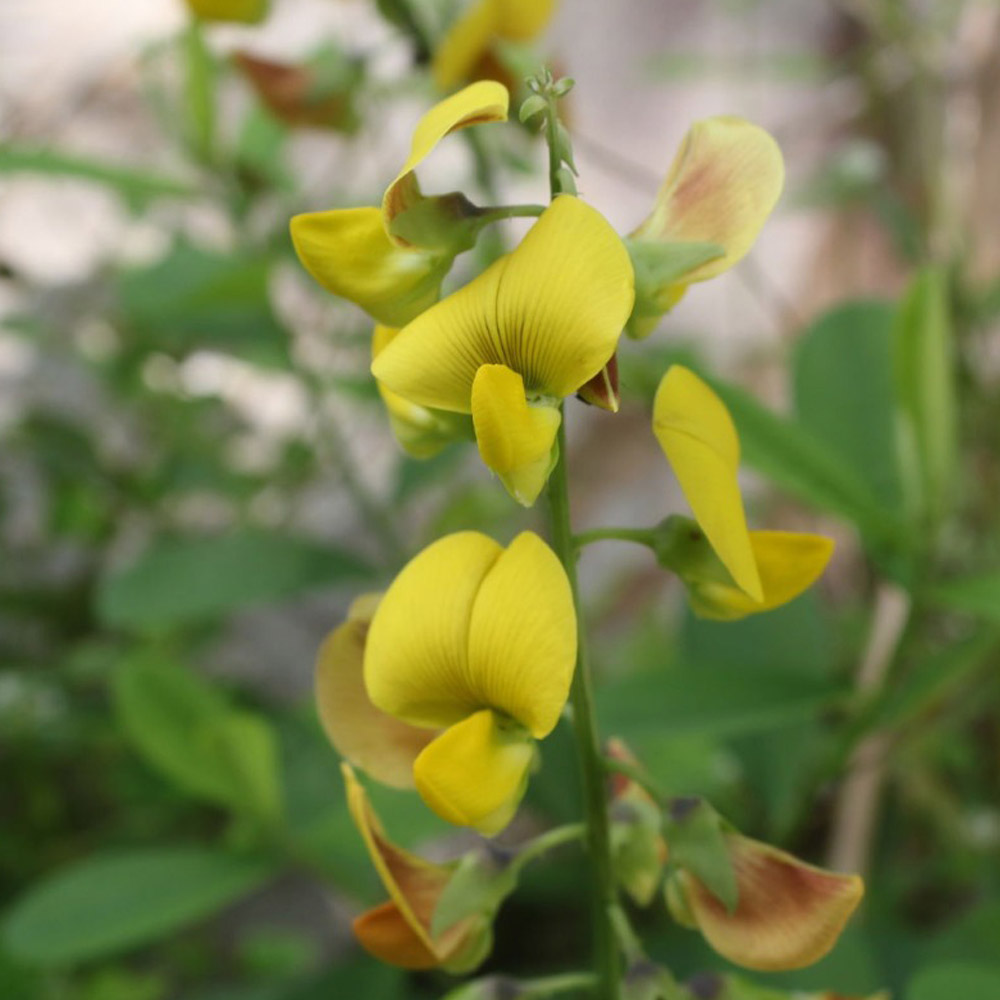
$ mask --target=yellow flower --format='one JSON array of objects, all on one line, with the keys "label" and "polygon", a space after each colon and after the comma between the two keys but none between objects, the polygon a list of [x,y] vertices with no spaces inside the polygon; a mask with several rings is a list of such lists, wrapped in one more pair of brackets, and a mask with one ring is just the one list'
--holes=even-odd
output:
[{"label": "yellow flower", "polygon": [[270,0],[187,0],[188,6],[194,15],[202,20],[221,21],[230,21],[252,23],[258,22],[266,16]]},{"label": "yellow flower", "polygon": [[527,42],[539,35],[550,21],[556,6],[556,0],[473,0],[472,4],[454,22],[435,51],[432,66],[432,73],[439,88],[447,90],[475,77],[493,77],[495,70],[494,49],[498,41]]},{"label": "yellow flower", "polygon": [[675,917],[683,923],[698,928],[715,951],[739,966],[761,971],[795,970],[817,962],[831,950],[865,892],[861,877],[834,873],[810,865],[777,848],[731,832],[725,838],[737,880],[739,900],[733,913],[690,872],[679,870],[668,887],[668,902]]},{"label": "yellow flower", "polygon": [[477,210],[459,194],[423,199],[413,170],[446,134],[476,123],[505,121],[509,96],[505,88],[492,82],[472,85],[435,106],[425,114],[415,129],[410,157],[385,192],[382,208],[371,206],[298,214],[290,222],[291,237],[302,265],[318,283],[335,294],[353,301],[381,324],[398,327],[406,324],[438,300],[442,282],[457,254],[473,246],[481,224]]},{"label": "yellow flower", "polygon": [[[507,120],[509,97],[506,87],[494,81],[479,81],[468,86],[435,105],[419,121],[413,133],[410,153],[402,168],[387,188],[383,197],[382,210],[386,231],[398,246],[428,245],[428,239],[419,239],[419,231],[403,217],[422,202],[440,203],[442,199],[424,198],[414,171],[446,135],[472,125],[503,122]],[[430,246],[442,240],[447,246],[453,237],[447,226],[449,220],[445,217],[442,221],[447,229],[443,235],[432,233]],[[458,211],[471,208],[445,196],[447,203],[442,207]],[[434,221],[422,217],[419,222],[432,227]]]},{"label": "yellow flower", "polygon": [[384,784],[399,788],[414,788],[413,763],[419,753],[435,737],[433,732],[406,724],[379,710],[371,702],[364,687],[363,660],[368,630],[381,595],[367,594],[355,600],[348,612],[348,619],[326,637],[319,651],[315,671],[315,691],[320,722],[332,744],[342,756]]},{"label": "yellow flower", "polygon": [[[469,416],[428,408],[411,402],[377,382],[379,392],[388,413],[391,427],[399,444],[409,456],[419,459],[431,458],[454,440],[471,439],[474,433]],[[395,337],[399,330],[379,324],[374,331],[372,349],[373,360]]]},{"label": "yellow flower", "polygon": [[430,863],[397,846],[389,840],[366,794],[349,765],[342,764],[350,813],[365,843],[372,861],[390,897],[388,901],[360,915],[352,924],[356,937],[373,956],[387,963],[409,969],[427,969],[439,966],[456,973],[465,972],[479,964],[490,941],[490,927],[477,914],[463,919],[436,936],[432,935],[431,928],[435,907],[453,875],[453,866]]},{"label": "yellow flower", "polygon": [[[779,198],[784,183],[784,165],[779,147],[765,130],[740,118],[721,115],[698,122],[689,130],[658,193],[652,213],[630,235],[628,243],[637,260],[637,296],[628,331],[631,336],[641,338],[650,334],[661,316],[675,306],[691,283],[707,280],[727,270],[747,253]],[[660,247],[677,251],[671,273],[646,272],[638,263]],[[706,246],[708,255],[684,264],[684,245]]]},{"label": "yellow flower", "polygon": [[421,406],[472,415],[481,456],[520,503],[531,505],[543,487],[554,460],[561,402],[599,373],[611,357],[634,298],[631,263],[622,242],[598,212],[573,196],[559,196],[545,211],[516,250],[498,260],[472,282],[417,317],[379,355],[371,367],[375,376],[391,390]]},{"label": "yellow flower", "polygon": [[416,757],[413,770],[417,789],[430,807],[446,820],[494,835],[510,821],[522,796],[537,741],[552,732],[568,697],[576,656],[576,618],[569,584],[558,558],[536,534],[523,532],[505,549],[485,535],[462,531],[435,542],[408,563],[387,591],[371,621],[364,658],[364,676],[369,698],[380,710],[410,725],[442,731]]},{"label": "yellow flower", "polygon": [[819,577],[833,552],[832,540],[812,534],[748,530],[737,476],[740,458],[739,439],[726,406],[704,381],[683,366],[673,365],[663,377],[654,400],[653,430],[675,473],[699,526],[722,566],[699,551],[697,537],[681,538],[664,559],[687,583],[693,609],[705,617],[732,619],[778,607],[800,594]]}]

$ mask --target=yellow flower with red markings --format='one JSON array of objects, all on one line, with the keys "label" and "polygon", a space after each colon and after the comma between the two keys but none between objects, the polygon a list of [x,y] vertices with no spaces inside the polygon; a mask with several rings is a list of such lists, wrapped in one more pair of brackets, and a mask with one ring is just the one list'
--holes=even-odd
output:
[{"label": "yellow flower with red markings", "polygon": [[645,337],[653,330],[662,315],[672,309],[692,283],[707,280],[730,268],[748,252],[780,196],[784,181],[784,163],[779,147],[767,131],[739,117],[718,116],[695,123],[687,134],[658,193],[652,213],[630,234],[628,242],[637,262],[637,297],[628,332],[632,337]]}]

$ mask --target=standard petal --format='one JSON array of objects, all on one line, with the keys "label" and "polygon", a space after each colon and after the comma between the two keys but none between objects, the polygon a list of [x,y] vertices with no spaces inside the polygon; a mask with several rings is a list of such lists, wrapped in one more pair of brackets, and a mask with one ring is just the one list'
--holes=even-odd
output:
[{"label": "standard petal", "polygon": [[499,31],[503,38],[514,41],[530,41],[543,31],[551,19],[557,5],[556,0],[502,0],[499,4]]},{"label": "standard petal", "polygon": [[501,831],[511,820],[523,795],[534,754],[534,743],[523,727],[505,722],[492,709],[481,709],[447,729],[420,754],[414,766],[414,774],[418,791],[429,807],[445,820],[456,825],[473,827],[489,837]]},{"label": "standard petal", "polygon": [[415,725],[443,729],[485,705],[478,690],[470,685],[468,664],[469,630],[473,607],[483,581],[503,550],[500,545],[485,535],[470,531],[451,534],[431,544],[406,565],[386,592],[374,616],[368,634],[364,666],[365,683],[372,702],[387,713]]},{"label": "standard petal", "polygon": [[[434,456],[454,440],[470,439],[474,433],[469,416],[432,409],[413,403],[377,382],[379,392],[387,411],[394,436],[407,455],[419,459],[426,459]],[[397,334],[399,330],[379,324],[374,331],[372,345],[373,360]]]},{"label": "standard petal", "polygon": [[[387,234],[396,215],[405,209],[414,186],[410,176],[416,168],[432,151],[440,140],[450,133],[475,124],[503,122],[508,118],[509,93],[504,86],[494,81],[479,81],[468,86],[435,105],[419,121],[413,133],[410,154],[403,167],[388,187],[383,197],[382,208],[383,223]],[[404,241],[391,237],[398,244],[405,245]]]},{"label": "standard petal", "polygon": [[296,215],[290,222],[291,237],[300,261],[313,278],[326,289],[357,304],[379,322],[393,326],[403,326],[437,301],[442,280],[449,270],[453,258],[416,249],[401,249],[391,242],[384,231],[379,210],[373,206]]},{"label": "standard petal", "polygon": [[319,717],[329,739],[340,754],[382,783],[399,788],[414,788],[412,769],[416,756],[435,737],[435,732],[410,726],[381,711],[371,703],[364,685],[363,660],[366,637],[379,595],[367,595],[353,603],[347,621],[331,632],[320,648],[315,669],[315,688]]},{"label": "standard petal", "polygon": [[561,418],[558,408],[548,405],[530,406],[525,397],[523,378],[519,374],[502,365],[483,365],[476,374],[472,391],[472,417],[480,454],[485,464],[497,474],[510,494],[524,506],[531,506],[544,486],[553,465],[552,454]]},{"label": "standard petal", "polygon": [[736,431],[726,407],[705,382],[684,366],[673,365],[661,381],[654,400],[653,430],[673,469],[698,523],[737,585],[759,604],[763,601],[763,592],[750,540],[737,478],[740,453]]},{"label": "standard petal", "polygon": [[773,138],[761,128],[738,117],[718,116],[698,122],[689,130],[660,189],[652,214],[630,235],[635,239],[683,243],[710,243],[725,247],[725,255],[692,268],[678,285],[705,280],[725,271],[747,253],[780,196],[784,181],[784,167],[781,152]]},{"label": "standard petal", "polygon": [[502,364],[522,375],[528,396],[562,398],[573,393],[602,369],[614,352],[620,333],[631,309],[634,294],[632,265],[623,243],[600,214],[575,197],[563,195],[548,207],[515,251],[497,261],[473,281],[412,321],[372,365],[372,372],[391,389],[422,405],[469,413],[474,379],[481,365]]},{"label": "standard petal", "polygon": [[488,571],[477,593],[471,615],[468,646],[468,685],[482,703],[515,719],[540,740],[554,729],[569,695],[577,653],[577,620],[569,582],[558,558],[542,539],[528,531],[516,537]]},{"label": "standard petal", "polygon": [[861,878],[833,873],[805,863],[781,850],[734,833],[726,836],[739,887],[739,903],[732,913],[703,885],[687,872],[680,873],[689,910],[704,936],[717,952],[738,965],[761,971],[773,971],[802,968],[819,960],[830,951],[863,896],[864,888]]},{"label": "standard petal", "polygon": [[801,594],[819,578],[828,563],[835,547],[832,539],[814,534],[773,531],[750,531],[750,540],[763,591],[763,602],[757,603],[738,588],[714,581],[692,581],[690,596],[691,607],[699,616],[723,620],[733,620],[782,606]]}]

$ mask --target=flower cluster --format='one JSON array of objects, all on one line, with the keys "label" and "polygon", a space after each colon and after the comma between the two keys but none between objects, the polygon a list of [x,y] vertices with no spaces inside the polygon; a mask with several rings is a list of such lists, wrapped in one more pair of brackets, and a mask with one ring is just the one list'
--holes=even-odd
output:
[{"label": "flower cluster", "polygon": [[[356,303],[375,320],[371,367],[398,441],[411,456],[428,457],[453,440],[473,437],[483,460],[519,504],[533,505],[561,460],[565,400],[575,395],[617,410],[616,353],[622,332],[644,338],[692,284],[718,275],[746,253],[778,198],[783,172],[780,151],[764,130],[736,118],[713,118],[692,128],[667,175],[649,218],[624,238],[593,207],[556,185],[548,207],[521,206],[537,219],[517,247],[444,299],[440,288],[457,255],[474,246],[484,226],[516,212],[475,206],[461,193],[425,194],[416,174],[439,142],[457,130],[506,120],[510,96],[503,84],[487,79],[469,85],[429,110],[415,127],[410,155],[385,190],[381,205],[310,213],[292,219],[292,238],[303,266],[325,288]],[[509,825],[524,794],[541,741],[555,729],[569,700],[577,665],[579,629],[573,554],[526,531],[506,546],[468,530],[441,538],[415,556],[382,594],[360,597],[320,650],[315,683],[321,721],[341,756],[374,779],[417,792],[438,816],[492,837]],[[661,884],[677,920],[698,928],[719,953],[751,969],[793,968],[817,960],[832,946],[863,893],[860,880],[823,871],[739,834],[710,811],[699,811],[714,860],[709,871],[684,845],[692,835],[656,796],[620,775],[610,787],[610,853],[620,884],[640,906],[650,904]],[[749,530],[737,478],[741,452],[737,432],[722,398],[695,372],[675,364],[664,374],[654,401],[652,428],[690,506],[692,518],[675,515],[647,534],[658,559],[685,583],[694,613],[724,620],[765,611],[789,601],[818,579],[830,557],[833,543],[817,535]],[[457,878],[455,866],[430,865],[390,843],[351,767],[344,766],[351,810],[391,899],[357,920],[357,936],[377,956],[408,967],[472,968],[488,950],[488,919],[511,884],[498,874],[483,903],[443,904]],[[523,4],[482,2],[454,28],[465,38],[517,37]],[[555,159],[571,165],[565,129],[554,121],[554,88],[546,111]],[[460,80],[473,66],[445,50],[435,65],[440,80]],[[612,744],[607,765],[634,763],[622,745]],[[530,115],[546,110],[539,85]],[[547,20],[551,4],[531,7]]]}]

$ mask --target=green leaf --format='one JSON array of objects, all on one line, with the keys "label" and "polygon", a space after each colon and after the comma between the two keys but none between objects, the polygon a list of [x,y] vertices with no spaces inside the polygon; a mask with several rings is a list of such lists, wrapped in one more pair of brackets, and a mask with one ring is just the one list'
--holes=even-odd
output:
[{"label": "green leaf", "polygon": [[945,275],[940,270],[926,269],[916,277],[903,300],[893,332],[896,391],[900,411],[899,446],[907,485],[914,505],[923,517],[934,523],[946,512],[953,489],[957,439],[954,348]]},{"label": "green leaf", "polygon": [[948,581],[933,588],[930,595],[932,601],[946,608],[976,616],[989,621],[1000,623],[1000,570]]},{"label": "green leaf", "polygon": [[259,887],[274,873],[274,864],[201,848],[163,848],[103,853],[63,869],[30,889],[6,915],[0,933],[0,940],[11,956],[36,965],[65,965],[123,952],[163,937],[187,925],[206,918]]},{"label": "green leaf", "polygon": [[0,174],[28,173],[72,178],[92,182],[111,189],[119,195],[132,210],[138,210],[157,198],[172,198],[193,199],[200,193],[194,186],[184,181],[160,175],[154,172],[125,167],[47,149],[38,149],[13,145],[5,145],[0,148]]},{"label": "green leaf", "polygon": [[902,499],[895,438],[895,409],[891,351],[894,310],[890,304],[872,301],[845,303],[828,312],[807,329],[797,344],[793,374],[795,406],[801,424],[849,466],[861,481],[869,483],[882,506],[896,510]]},{"label": "green leaf", "polygon": [[802,425],[772,412],[743,390],[710,378],[711,383],[729,408],[738,429],[744,460],[763,475],[802,501],[844,517],[870,538],[885,542],[899,542],[901,531],[896,515],[883,507],[869,484],[862,479],[851,466]]},{"label": "green leaf", "polygon": [[163,540],[153,545],[130,566],[110,573],[99,584],[96,609],[103,622],[112,627],[140,630],[164,629],[215,619],[242,607],[289,599],[309,589],[366,577],[372,571],[354,554],[277,533],[243,529],[221,536],[203,539]]},{"label": "green leaf", "polygon": [[124,662],[113,677],[113,691],[116,713],[125,734],[144,758],[184,791],[238,812],[247,813],[270,824],[279,821],[283,809],[276,735],[270,723],[262,717],[231,709],[227,701],[204,679],[173,662],[147,655]]},{"label": "green leaf", "polygon": [[996,1000],[1000,995],[1000,965],[977,965],[956,963],[936,966],[922,970],[913,977],[905,995],[905,1000]]},{"label": "green leaf", "polygon": [[663,815],[663,835],[669,847],[669,860],[673,866],[690,872],[732,913],[739,902],[738,884],[724,833],[722,819],[709,803],[699,798],[674,799]]},{"label": "green leaf", "polygon": [[216,762],[229,790],[229,798],[235,805],[272,824],[279,823],[283,812],[279,772],[278,746],[274,729],[266,718],[247,712],[230,712],[209,724],[206,736],[211,761]]},{"label": "green leaf", "polygon": [[133,336],[147,348],[180,355],[198,348],[216,348],[230,351],[262,364],[285,368],[288,362],[287,334],[274,315],[268,292],[271,261],[263,256],[215,254],[181,243],[162,259],[149,267],[127,271],[119,279],[119,300]]}]

